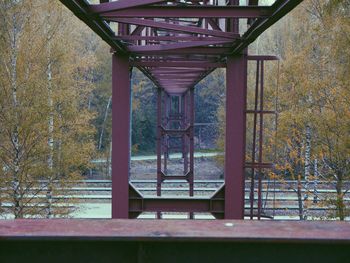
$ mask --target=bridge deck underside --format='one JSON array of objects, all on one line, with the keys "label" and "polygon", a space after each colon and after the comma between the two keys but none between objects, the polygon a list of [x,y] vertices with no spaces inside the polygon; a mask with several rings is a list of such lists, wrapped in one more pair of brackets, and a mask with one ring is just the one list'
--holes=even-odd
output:
[{"label": "bridge deck underside", "polygon": [[303,0],[277,0],[270,6],[259,6],[257,0],[248,0],[248,6],[240,6],[237,0],[224,1],[220,0],[188,0],[184,1],[174,0],[165,1],[157,0],[121,0],[113,2],[103,1],[99,4],[90,5],[86,0],[60,0],[108,43],[115,52],[130,54],[131,66],[136,66],[142,71],[160,88],[164,89],[169,93],[183,93],[216,68],[225,66],[225,62],[228,55],[239,54],[264,31],[299,4]]},{"label": "bridge deck underside", "polygon": [[[263,97],[255,99],[261,107],[247,110],[247,59],[257,60],[257,79],[256,94],[263,94],[263,80],[264,60],[276,59],[269,57],[253,57],[247,55],[247,47],[263,32],[299,4],[303,0],[276,0],[269,6],[261,6],[257,0],[249,0],[245,6],[241,5],[239,0],[136,0],[102,1],[98,4],[90,4],[84,0],[59,0],[64,4],[110,45],[113,53],[112,68],[113,112],[112,136],[113,142],[112,171],[112,218],[134,218],[142,212],[156,210],[156,212],[182,210],[186,212],[210,212],[217,218],[242,219],[244,215],[244,183],[245,169],[250,168],[252,172],[252,181],[256,173],[261,174],[263,169],[270,168],[271,164],[262,162],[262,142],[263,134],[259,134],[259,143],[255,141],[257,132],[257,114],[260,121],[259,132],[263,129],[263,114],[271,114],[263,109]],[[211,72],[220,67],[226,68],[226,98],[225,185],[209,199],[203,200],[193,198],[194,160],[194,88],[197,83]],[[145,198],[129,185],[128,179],[130,154],[130,77],[129,71],[130,67],[137,67],[158,87],[157,114],[157,198]],[[161,187],[165,179],[185,179],[189,184],[189,198],[185,200],[178,200],[161,197]],[[173,137],[182,140],[180,148],[184,159],[184,173],[176,176],[167,176],[167,159]],[[253,157],[250,163],[245,161],[246,127],[246,116],[254,113],[254,129],[253,156],[257,150],[260,154],[257,159]],[[258,197],[258,207],[261,207],[261,188]],[[254,204],[254,189],[252,189],[251,208]],[[177,105],[174,112],[173,102]],[[253,208],[250,216],[253,218]]]}]

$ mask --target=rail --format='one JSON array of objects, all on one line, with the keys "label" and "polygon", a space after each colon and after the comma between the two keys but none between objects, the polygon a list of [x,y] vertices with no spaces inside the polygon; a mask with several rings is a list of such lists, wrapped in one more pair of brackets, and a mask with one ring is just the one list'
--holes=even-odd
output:
[{"label": "rail", "polygon": [[[52,196],[54,207],[61,207],[80,208],[83,212],[75,215],[75,217],[100,217],[99,212],[100,207],[110,211],[111,195],[111,181],[107,180],[85,180],[78,182],[76,186],[68,189],[57,189],[58,193]],[[263,201],[263,215],[272,218],[291,218],[298,219],[299,209],[299,200],[295,190],[289,188],[289,185],[296,185],[296,181],[286,181],[283,183],[277,183],[272,187],[268,180],[264,180],[262,189]],[[309,218],[326,218],[335,212],[335,207],[325,200],[332,198],[336,198],[336,191],[333,186],[333,182],[329,182],[323,181],[318,184],[317,195],[316,197],[312,191],[309,195],[308,210]],[[196,180],[194,187],[194,197],[199,198],[212,195],[223,182],[222,180]],[[175,181],[165,182],[162,192],[164,196],[175,196],[179,197],[188,195],[188,188],[183,180],[173,180]],[[146,196],[156,195],[156,180],[132,180],[132,182],[140,192]],[[33,199],[37,206],[45,206],[46,191],[44,187],[40,193],[35,187],[33,191],[38,192]],[[247,214],[249,207],[249,198],[250,184],[247,180],[246,184],[245,207]],[[344,201],[346,205],[350,204],[350,193],[349,191],[344,194]],[[3,202],[0,207],[10,209],[13,205],[9,202]],[[257,203],[254,203],[254,212],[257,208]],[[29,203],[26,207],[36,205]],[[60,190],[66,194],[59,194]],[[304,198],[304,191],[302,191],[302,198]],[[31,197],[29,192],[27,199]],[[107,212],[105,217],[109,217]],[[69,201],[74,199],[74,202]],[[85,210],[89,212],[84,213]]]}]

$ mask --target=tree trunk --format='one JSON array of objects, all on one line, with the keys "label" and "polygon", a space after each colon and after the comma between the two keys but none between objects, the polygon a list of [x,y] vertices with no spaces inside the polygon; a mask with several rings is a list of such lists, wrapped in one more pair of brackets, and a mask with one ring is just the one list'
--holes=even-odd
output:
[{"label": "tree trunk", "polygon": [[307,220],[308,214],[308,204],[307,204],[309,196],[309,185],[310,169],[310,165],[311,141],[311,129],[308,123],[306,126],[306,137],[305,154],[305,158],[304,177],[305,181],[304,190],[304,219]]},{"label": "tree trunk", "polygon": [[314,195],[313,202],[315,204],[317,204],[318,200],[318,190],[317,192],[318,182],[319,175],[318,166],[318,161],[316,158],[314,161],[314,174],[313,191]]},{"label": "tree trunk", "polygon": [[103,141],[104,133],[105,128],[108,115],[108,113],[110,106],[112,97],[110,96],[107,103],[105,111],[104,118],[101,129],[100,137],[99,139],[98,150],[101,150]]},{"label": "tree trunk", "polygon": [[336,190],[337,194],[336,201],[336,210],[337,215],[341,221],[344,221],[345,219],[345,206],[344,202],[343,185],[343,177],[341,173],[338,173],[337,176]]},{"label": "tree trunk", "polygon": [[299,142],[297,142],[297,162],[296,166],[295,173],[297,176],[297,192],[298,204],[299,216],[300,220],[304,220],[304,205],[302,193],[302,187],[303,189],[302,180],[302,173],[301,154],[301,143]]},{"label": "tree trunk", "polygon": [[108,179],[112,178],[111,177],[111,166],[112,150],[112,140],[110,140],[109,149],[107,157],[106,168],[106,174]]},{"label": "tree trunk", "polygon": [[47,163],[48,165],[48,174],[49,172],[48,180],[46,198],[46,217],[51,219],[52,215],[52,189],[53,171],[54,137],[53,139],[54,125],[54,110],[53,106],[52,85],[52,66],[51,47],[51,43],[49,34],[51,29],[50,18],[50,11],[48,11],[47,16],[46,26],[47,54],[47,68],[46,72],[47,76],[47,83],[48,105],[49,110],[48,125],[48,143],[49,151]]},{"label": "tree trunk", "polygon": [[19,129],[18,102],[17,93],[17,67],[18,51],[19,31],[20,31],[16,15],[12,15],[12,22],[11,49],[11,82],[13,103],[14,115],[14,125],[13,130],[11,135],[14,149],[13,162],[13,180],[12,185],[14,208],[14,218],[23,218],[23,209],[21,199],[20,171],[20,152]]},{"label": "tree trunk", "polygon": [[298,204],[299,216],[300,220],[304,220],[304,211],[302,195],[302,188],[301,175],[299,172],[297,182],[297,190]]}]

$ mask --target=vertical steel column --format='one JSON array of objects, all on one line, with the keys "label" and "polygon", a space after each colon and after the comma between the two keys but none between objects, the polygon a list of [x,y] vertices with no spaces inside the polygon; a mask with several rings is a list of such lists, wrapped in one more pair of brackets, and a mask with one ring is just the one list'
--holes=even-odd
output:
[{"label": "vertical steel column", "polygon": [[[180,113],[181,117],[180,121],[181,129],[185,129],[186,127],[185,121],[184,118],[184,96],[186,95],[182,94],[180,97],[181,107],[181,111]],[[182,135],[181,142],[182,140],[182,145],[181,149],[182,153],[182,157],[184,160],[185,156],[186,147],[185,144],[185,135]],[[185,164],[184,167],[184,171],[186,174],[185,169]]]},{"label": "vertical steel column", "polygon": [[[161,194],[162,171],[161,158],[162,160],[162,143],[163,139],[162,132],[162,93],[161,89],[158,88],[157,93],[157,196],[160,196]],[[166,157],[163,158],[166,159]]]},{"label": "vertical steel column", "polygon": [[[167,149],[164,148],[166,147],[164,144],[164,139],[162,135],[162,126],[164,122],[163,115],[164,111],[162,111],[162,108],[164,104],[165,106],[165,101],[163,104],[163,99],[162,92],[162,91],[159,87],[157,90],[157,148],[157,180],[157,184],[156,188],[157,196],[161,196],[162,173],[162,155],[164,152],[164,161],[166,162],[166,155]],[[161,219],[162,216],[161,211],[157,211],[157,219]],[[164,166],[166,170],[166,163],[165,164]]]},{"label": "vertical steel column", "polygon": [[[164,118],[163,127],[168,128],[169,117],[170,111],[170,101],[169,103],[170,97],[168,93],[164,91],[164,97],[163,112]],[[164,153],[164,172],[167,173],[167,163],[169,156],[169,139],[167,135],[165,135],[163,139],[163,145],[165,150]]]},{"label": "vertical steel column", "polygon": [[245,143],[246,115],[245,116],[246,102],[247,68],[247,60],[245,55],[233,56],[227,57],[226,83],[226,129],[225,152],[225,219],[244,219],[244,191],[245,187],[244,182]]},{"label": "vertical steel column", "polygon": [[128,218],[129,208],[128,200],[129,198],[129,176],[130,154],[130,119],[131,107],[130,98],[131,90],[130,85],[129,62],[129,57],[126,55],[114,53],[112,57],[112,136],[113,143],[112,144],[112,218]]},{"label": "vertical steel column", "polygon": [[[188,143],[188,138],[187,133],[184,137],[185,150],[184,161],[184,174],[187,174],[188,172],[189,165],[188,164],[188,154],[189,150]],[[188,93],[187,91],[184,95],[184,127],[187,128],[188,124]]]},{"label": "vertical steel column", "polygon": [[190,114],[189,119],[190,117],[190,139],[189,137],[190,143],[189,147],[190,153],[190,166],[189,183],[189,192],[190,196],[193,196],[194,192],[194,145],[194,106],[195,108],[194,101],[194,87],[189,90],[190,94],[190,104],[189,108]]},{"label": "vertical steel column", "polygon": [[[256,147],[256,143],[257,123],[257,111],[258,103],[259,83],[259,76],[260,62],[258,59],[257,62],[256,75],[255,92],[254,105],[253,128],[252,149],[252,154],[251,159],[253,165],[255,163]],[[251,172],[251,177],[250,198],[250,219],[253,219],[254,215],[254,202],[255,196],[254,192],[255,188],[255,167],[256,166],[252,165]]]},{"label": "vertical steel column", "polygon": [[[190,144],[189,146],[190,162],[190,171],[188,180],[189,182],[189,195],[192,196],[194,195],[194,122],[195,114],[194,116],[195,111],[194,96],[194,87],[192,87],[189,91],[189,98],[190,102],[189,109],[189,118],[190,132],[189,136],[190,136],[189,140]],[[194,213],[190,211],[189,216],[190,219],[194,219]]]},{"label": "vertical steel column", "polygon": [[[263,160],[263,125],[263,121],[264,113],[263,115],[264,107],[264,60],[262,60],[261,63],[261,68],[260,89],[260,103],[259,132],[259,164],[262,164]],[[258,172],[258,220],[262,219],[261,218],[262,206],[262,171],[261,167],[259,167]]]}]

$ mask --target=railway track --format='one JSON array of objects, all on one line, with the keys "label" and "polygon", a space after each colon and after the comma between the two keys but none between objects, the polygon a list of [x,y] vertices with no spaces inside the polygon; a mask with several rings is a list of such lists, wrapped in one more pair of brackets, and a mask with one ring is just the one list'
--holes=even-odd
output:
[{"label": "railway track", "polygon": [[[75,186],[69,189],[60,189],[65,191],[66,195],[53,195],[54,205],[58,207],[79,207],[84,209],[88,206],[89,213],[94,214],[91,210],[95,209],[97,215],[99,207],[103,207],[107,210],[110,210],[111,196],[111,180],[85,180],[77,182]],[[268,217],[297,217],[299,212],[298,197],[294,188],[298,184],[294,181],[277,182],[273,185],[271,181],[264,180],[262,189],[263,203],[263,212]],[[308,211],[310,217],[323,217],[330,213],[334,212],[334,207],[329,206],[325,200],[336,197],[336,192],[334,188],[333,182],[320,181],[318,185],[316,202],[313,202],[314,196],[312,189],[309,194]],[[196,180],[194,188],[194,197],[200,197],[210,196],[223,184],[223,180]],[[165,181],[162,188],[162,195],[167,196],[188,196],[188,185],[185,181],[179,180]],[[131,183],[143,194],[147,196],[152,195],[156,195],[156,180],[132,180]],[[247,180],[245,192],[245,204],[246,214],[250,212],[249,200],[250,184]],[[44,188],[43,191],[36,195],[35,198],[37,205],[43,206],[46,197]],[[344,199],[347,205],[350,206],[350,191],[345,194]],[[10,208],[11,204],[5,202],[0,205],[4,208]],[[254,204],[254,211],[257,212],[257,200]],[[349,181],[344,184],[350,186]],[[85,217],[83,213],[79,217]],[[70,200],[75,200],[71,204]],[[255,198],[258,193],[255,192]],[[28,198],[32,198],[29,194]],[[32,189],[34,191],[39,189]]]}]

